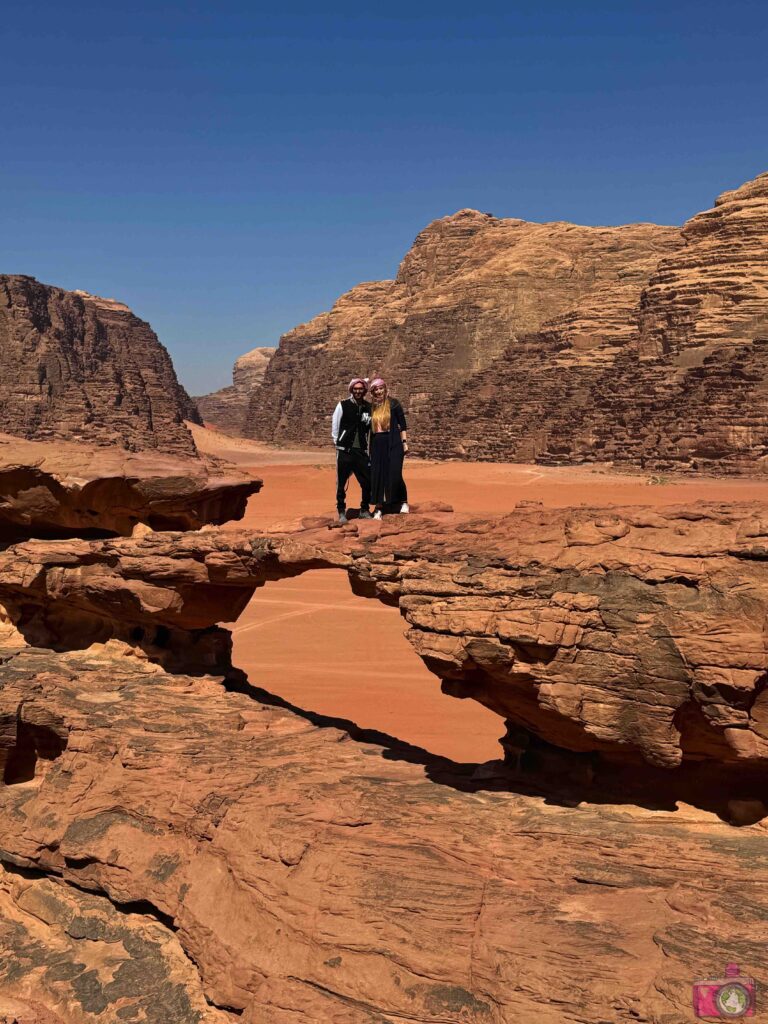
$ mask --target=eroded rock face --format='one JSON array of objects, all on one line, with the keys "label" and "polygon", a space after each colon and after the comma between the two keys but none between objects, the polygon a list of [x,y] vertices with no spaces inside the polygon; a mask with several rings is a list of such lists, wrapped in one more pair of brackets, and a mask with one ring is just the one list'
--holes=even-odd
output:
[{"label": "eroded rock face", "polygon": [[0,868],[0,1017],[23,1024],[95,1024],[99,1022],[133,1020],[176,1022],[180,1024],[226,1024],[232,1016],[207,1004],[197,970],[184,952],[172,929],[137,907],[127,911],[101,894],[93,895],[63,882],[55,876],[37,876],[12,867]]},{"label": "eroded rock face", "polygon": [[724,193],[716,199],[714,208],[696,215],[682,227],[683,247],[662,260],[644,292],[640,310],[640,351],[643,356],[676,355],[689,348],[710,352],[724,343],[739,344],[757,337],[768,338],[768,172],[736,189]]},{"label": "eroded rock face", "polygon": [[446,513],[362,523],[339,530],[310,522],[295,532],[257,538],[247,533],[159,534],[135,540],[20,544],[0,554],[0,598],[13,624],[31,644],[66,649],[117,638],[142,649],[151,658],[179,670],[226,671],[230,636],[214,624],[237,619],[256,588],[267,581],[322,567],[346,568],[356,592],[399,604],[409,626],[407,637],[450,694],[476,699],[547,744],[628,764],[673,768],[689,761],[763,773],[768,762],[768,663],[764,635],[768,590],[764,567],[768,542],[768,509],[758,504],[704,504],[664,509],[522,509],[491,521]]},{"label": "eroded rock face", "polygon": [[[5,748],[27,766],[0,784],[0,849],[21,874],[1,880],[0,900],[12,931],[0,926],[0,944],[19,942],[18,969],[2,965],[0,978],[26,998],[40,998],[68,1024],[115,1021],[122,1006],[142,1011],[148,997],[176,992],[172,1015],[145,1018],[207,1024],[238,1016],[246,1024],[363,1024],[383,1020],[509,1024],[523,1020],[666,1024],[689,1015],[692,980],[722,974],[724,961],[737,960],[760,978],[768,969],[768,907],[762,885],[749,884],[765,859],[765,830],[757,825],[735,832],[690,808],[651,810],[601,803],[565,806],[561,795],[517,791],[501,780],[473,780],[471,771],[399,748],[355,743],[342,731],[222,688],[218,680],[173,676],[136,659],[89,651],[63,655],[27,649],[0,665],[0,720]],[[86,979],[90,1008],[78,1018]],[[131,970],[140,972],[142,983],[129,989]]]},{"label": "eroded rock face", "polygon": [[244,433],[246,415],[253,393],[262,383],[270,360],[276,351],[274,347],[258,347],[251,350],[236,360],[233,370],[233,384],[226,388],[194,399],[197,408],[205,423],[213,426],[226,433],[238,436]]},{"label": "eroded rock face", "polygon": [[[411,414],[414,438],[422,438],[436,410],[468,376],[483,370],[519,339],[556,321],[565,346],[572,344],[583,350],[622,347],[631,332],[631,311],[659,260],[680,245],[679,229],[646,224],[609,228],[583,227],[566,223],[536,224],[465,210],[427,226],[403,261],[396,280],[361,284],[340,298],[332,310],[284,335],[252,403],[245,434],[265,440],[325,444],[329,435],[331,410],[352,375],[381,373]],[[471,435],[471,425],[454,423],[449,438],[458,441]],[[501,371],[503,377],[516,372],[513,364]]]},{"label": "eroded rock face", "polygon": [[189,459],[152,452],[130,453],[118,448],[96,447],[60,442],[39,443],[0,433],[0,541],[31,537],[130,534],[141,524],[152,529],[197,529],[206,524],[218,524],[243,517],[248,497],[259,490],[262,482],[213,457]]},{"label": "eroded rock face", "polygon": [[55,439],[120,446],[130,450],[155,449],[180,455],[195,455],[195,446],[183,419],[200,421],[194,404],[178,382],[169,355],[147,323],[137,318],[126,305],[80,292],[70,292],[40,283],[33,278],[15,275],[0,275],[0,351],[4,368],[0,382],[0,430],[30,439],[47,441]]},{"label": "eroded rock face", "polygon": [[252,403],[246,434],[263,439],[325,444],[332,407],[352,374],[384,373],[410,413],[412,451],[431,457],[552,463],[610,462],[665,472],[768,473],[768,173],[717,199],[714,209],[695,216],[680,229],[644,224],[592,229],[563,223],[536,225],[466,210],[428,226],[405,257],[396,280],[362,284],[340,298],[332,310],[286,334]]},{"label": "eroded rock face", "polygon": [[483,459],[537,461],[547,464],[606,461],[658,470],[753,474],[768,471],[768,177],[764,175],[719,198],[714,209],[693,217],[682,229],[683,244],[661,258],[635,308],[617,306],[618,321],[625,323],[625,335],[606,333],[592,297],[573,313],[550,322],[543,330],[514,341],[494,363],[474,375],[435,409],[435,414],[420,430],[422,451],[434,456],[457,455]]}]

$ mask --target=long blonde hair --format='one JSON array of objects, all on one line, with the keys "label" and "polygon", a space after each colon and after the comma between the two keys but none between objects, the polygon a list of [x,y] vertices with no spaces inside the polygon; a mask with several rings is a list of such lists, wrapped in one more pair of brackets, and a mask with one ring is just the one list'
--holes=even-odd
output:
[{"label": "long blonde hair", "polygon": [[385,391],[385,397],[380,403],[374,404],[372,414],[372,426],[374,433],[388,431],[391,423],[391,400]]}]

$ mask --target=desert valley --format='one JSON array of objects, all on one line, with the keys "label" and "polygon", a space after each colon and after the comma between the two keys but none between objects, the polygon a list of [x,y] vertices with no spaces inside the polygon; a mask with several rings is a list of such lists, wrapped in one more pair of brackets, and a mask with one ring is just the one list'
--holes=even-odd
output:
[{"label": "desert valley", "polygon": [[[726,193],[682,226],[532,223],[465,209],[427,225],[404,256],[395,280],[360,283],[325,312],[237,360],[230,388],[191,398],[151,326],[121,302],[11,274],[0,276],[0,905],[0,1018],[20,1024],[513,1024],[675,1024],[690,1019],[691,984],[734,963],[768,980],[768,621],[768,172]],[[385,376],[409,413],[409,514],[337,521],[331,413],[355,374]]]}]

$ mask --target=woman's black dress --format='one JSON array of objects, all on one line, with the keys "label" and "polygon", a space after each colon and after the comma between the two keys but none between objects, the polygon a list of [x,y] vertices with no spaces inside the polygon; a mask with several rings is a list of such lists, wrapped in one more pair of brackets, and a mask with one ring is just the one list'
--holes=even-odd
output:
[{"label": "woman's black dress", "polygon": [[403,476],[404,449],[400,434],[407,429],[407,425],[404,411],[399,401],[393,398],[391,404],[390,429],[386,431],[371,434],[371,500],[377,507],[398,506],[407,501],[407,491]]}]

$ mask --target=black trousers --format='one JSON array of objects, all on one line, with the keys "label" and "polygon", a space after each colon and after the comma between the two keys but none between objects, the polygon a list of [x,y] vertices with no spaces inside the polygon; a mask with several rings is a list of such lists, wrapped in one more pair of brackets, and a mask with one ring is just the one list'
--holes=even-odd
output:
[{"label": "black trousers", "polygon": [[347,484],[353,473],[362,490],[360,509],[368,509],[370,502],[370,488],[371,482],[369,456],[360,450],[355,448],[347,450],[337,450],[337,510],[340,512],[346,509],[346,494]]}]

